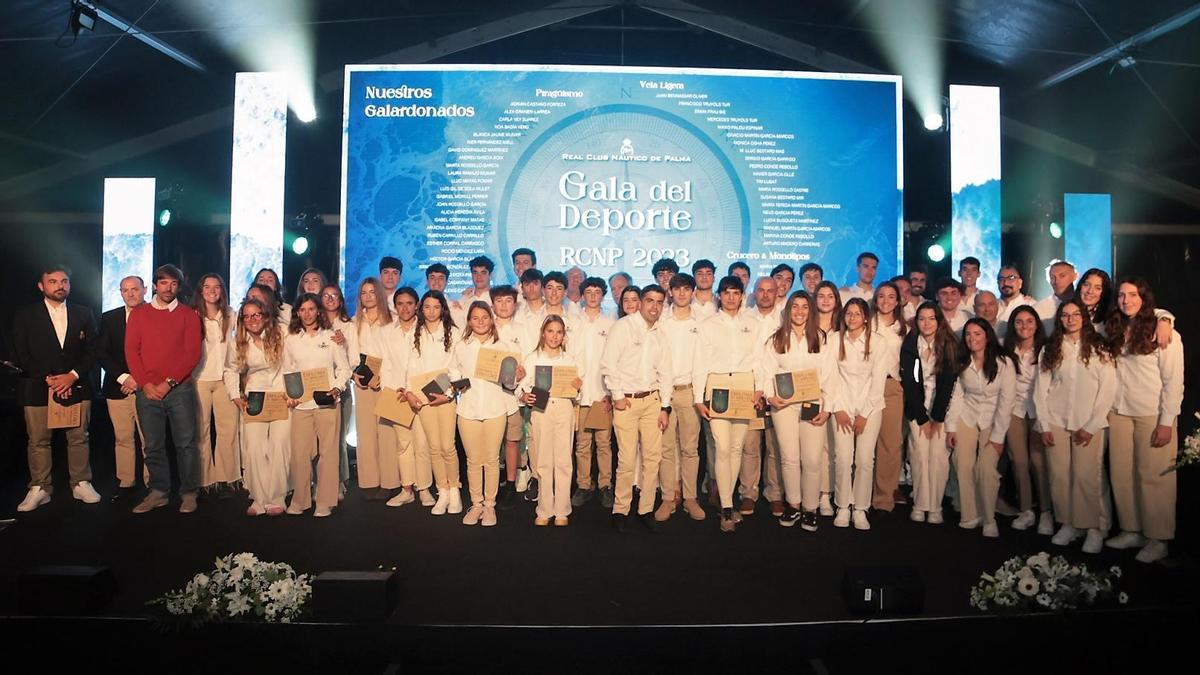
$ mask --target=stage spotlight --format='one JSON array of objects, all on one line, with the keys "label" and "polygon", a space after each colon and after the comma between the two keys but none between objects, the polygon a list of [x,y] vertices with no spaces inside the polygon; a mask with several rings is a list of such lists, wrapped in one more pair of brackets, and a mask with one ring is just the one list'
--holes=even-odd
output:
[{"label": "stage spotlight", "polygon": [[292,251],[297,255],[304,255],[308,250],[309,246],[309,242],[306,236],[299,236],[292,242]]},{"label": "stage spotlight", "polygon": [[944,123],[944,119],[942,115],[938,113],[932,113],[924,116],[923,121],[925,128],[930,131],[937,131],[943,128]]},{"label": "stage spotlight", "polygon": [[1056,222],[1051,222],[1049,225],[1049,233],[1052,238],[1056,239],[1060,239],[1063,235],[1063,231],[1061,225]]},{"label": "stage spotlight", "polygon": [[942,245],[935,243],[927,248],[927,256],[929,260],[936,263],[942,261],[946,256],[946,251]]},{"label": "stage spotlight", "polygon": [[168,226],[172,219],[173,214],[170,208],[164,208],[159,211],[157,219],[158,224],[163,227]]},{"label": "stage spotlight", "polygon": [[93,31],[98,17],[96,9],[78,0],[74,0],[72,4],[69,22],[73,35],[77,37],[81,30]]}]

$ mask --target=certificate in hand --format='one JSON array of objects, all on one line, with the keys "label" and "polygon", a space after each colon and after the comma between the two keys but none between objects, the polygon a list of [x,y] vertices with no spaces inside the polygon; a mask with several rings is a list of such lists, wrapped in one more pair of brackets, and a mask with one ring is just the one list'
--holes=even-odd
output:
[{"label": "certificate in hand", "polygon": [[72,403],[68,403],[71,399],[64,400],[57,397],[52,389],[48,392],[47,429],[61,429],[76,428],[80,426],[82,422],[81,412],[82,408],[78,400]]},{"label": "certificate in hand", "polygon": [[504,359],[513,359],[512,374],[515,378],[515,364],[520,363],[520,355],[499,349],[481,348],[478,353],[475,370],[473,377],[483,380],[503,385]]},{"label": "certificate in hand", "polygon": [[327,392],[332,388],[327,368],[315,368],[296,372],[284,374],[285,388],[289,397],[305,402],[313,400],[313,394],[318,391]]},{"label": "certificate in hand", "polygon": [[780,373],[775,376],[776,395],[789,403],[817,400],[821,398],[821,392],[818,373],[817,369],[809,369],[799,371]]},{"label": "certificate in hand", "polygon": [[397,390],[384,387],[377,399],[374,414],[380,417],[407,428],[411,427],[416,414],[411,407],[406,399],[398,398]]},{"label": "certificate in hand", "polygon": [[250,423],[261,423],[287,420],[289,416],[289,409],[287,405],[287,394],[283,392],[269,391],[271,392],[252,391],[247,393],[247,406],[245,422]]},{"label": "certificate in hand", "polygon": [[574,366],[554,366],[552,372],[550,395],[554,397],[574,399],[578,397],[580,391],[573,384],[574,380],[578,378],[578,368]]},{"label": "certificate in hand", "polygon": [[723,419],[752,420],[757,414],[754,404],[754,380],[753,373],[745,372],[743,373],[710,373],[706,381],[705,399],[713,417]]}]

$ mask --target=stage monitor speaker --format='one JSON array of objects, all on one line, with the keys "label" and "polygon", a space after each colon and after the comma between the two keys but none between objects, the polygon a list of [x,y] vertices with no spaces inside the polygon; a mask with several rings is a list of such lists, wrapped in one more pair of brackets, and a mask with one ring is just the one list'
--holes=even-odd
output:
[{"label": "stage monitor speaker", "polygon": [[22,614],[50,616],[88,615],[99,612],[108,607],[116,593],[116,580],[109,568],[100,566],[47,565],[32,568],[22,573],[19,580],[18,607]]},{"label": "stage monitor speaker", "polygon": [[923,611],[924,589],[919,573],[913,567],[855,567],[844,570],[843,589],[848,609],[851,613],[861,615],[869,614],[878,616],[900,614],[916,614]]},{"label": "stage monitor speaker", "polygon": [[398,581],[395,572],[390,570],[375,571],[332,571],[319,574],[313,582],[313,599],[314,617],[319,621],[349,622],[354,623],[386,620],[393,612],[396,605]]}]

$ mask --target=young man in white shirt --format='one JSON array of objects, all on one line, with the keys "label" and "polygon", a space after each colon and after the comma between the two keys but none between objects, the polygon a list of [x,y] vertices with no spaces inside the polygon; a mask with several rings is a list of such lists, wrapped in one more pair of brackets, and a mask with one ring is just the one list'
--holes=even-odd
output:
[{"label": "young man in white shirt", "polygon": [[871,252],[861,252],[856,259],[857,280],[854,284],[838,289],[843,306],[850,298],[856,297],[861,298],[869,302],[874,296],[874,282],[877,272],[879,260],[877,255]]},{"label": "young man in white shirt", "polygon": [[963,289],[960,307],[974,317],[974,306],[976,293],[978,292],[977,283],[981,273],[981,264],[977,257],[967,256],[960,262],[959,275]]},{"label": "young man in white shirt", "polygon": [[938,304],[950,328],[956,335],[960,333],[967,320],[971,318],[966,311],[961,308],[962,290],[961,284],[955,280],[947,277],[938,281],[934,288],[935,295]]},{"label": "young man in white shirt", "polygon": [[692,267],[692,275],[695,281],[695,289],[692,302],[698,320],[702,320],[714,314],[718,308],[718,300],[713,291],[713,287],[715,283],[715,266],[709,259],[696,260]]},{"label": "young man in white shirt", "polygon": [[789,264],[781,263],[772,269],[770,275],[776,282],[777,304],[781,307],[785,302],[793,287],[795,282],[795,271]]},{"label": "young man in white shirt", "polygon": [[653,263],[652,268],[652,275],[659,286],[665,289],[669,288],[670,282],[672,277],[679,272],[679,265],[673,259],[667,258],[662,258]]},{"label": "young man in white shirt", "polygon": [[803,288],[811,297],[815,297],[816,289],[819,284],[823,281],[823,268],[818,264],[810,262],[802,266],[799,270],[800,280]]},{"label": "young man in white shirt", "polygon": [[672,380],[671,412],[663,439],[662,460],[660,476],[664,500],[654,515],[657,521],[666,521],[675,512],[681,496],[684,509],[693,520],[703,520],[706,514],[697,501],[697,482],[699,474],[699,451],[700,419],[693,406],[692,368],[695,350],[698,344],[699,319],[693,301],[695,281],[691,274],[679,273],[672,277],[670,284],[671,306],[663,313],[660,330],[664,333],[671,362]]},{"label": "young man in white shirt", "polygon": [[379,265],[379,279],[389,298],[393,294],[398,287],[401,279],[403,268],[403,264],[398,258],[391,256],[385,256],[381,258]]},{"label": "young man in white shirt", "polygon": [[728,266],[727,275],[737,277],[742,283],[743,287],[743,306],[748,307],[752,305],[753,297],[749,291],[751,287],[751,271],[748,265],[742,261],[735,261]]},{"label": "young man in white shirt", "polygon": [[[612,428],[588,429],[586,423],[593,407],[601,406],[611,414],[612,403],[604,384],[600,366],[604,347],[615,320],[600,309],[608,289],[604,281],[596,276],[584,280],[580,287],[582,308],[576,323],[577,329],[568,346],[580,367],[580,376],[583,381],[575,437],[576,481],[577,489],[572,498],[572,506],[581,506],[591,500],[599,489],[602,507],[611,510],[613,503]],[[593,486],[592,475],[593,443],[597,468],[597,480]]]},{"label": "young man in white shirt", "polygon": [[910,286],[909,295],[909,300],[906,306],[907,313],[910,306],[913,317],[920,304],[926,301],[925,294],[929,286],[928,272],[925,266],[919,264],[914,266],[908,271],[907,278]]},{"label": "young man in white shirt", "polygon": [[[764,422],[764,428],[755,428],[753,423],[747,430],[742,451],[739,478],[741,501],[737,510],[743,515],[752,515],[760,495],[760,482],[765,480],[761,493],[771,504],[772,512],[777,518],[783,514],[784,504],[782,497],[782,469],[774,431]],[[780,302],[777,290],[777,283],[773,275],[757,279],[754,291],[754,308],[747,312],[759,323],[760,331],[755,339],[760,348],[766,341],[780,327],[782,310],[786,302]],[[765,473],[763,469],[762,449],[765,440],[767,451]]]},{"label": "young man in white shirt", "polygon": [[[520,443],[524,436],[524,413],[515,395],[507,393],[513,400],[514,405],[510,405],[503,445],[505,472],[505,482],[501,485],[497,499],[497,508],[504,511],[513,508],[518,504],[516,489],[518,470],[521,465]],[[516,318],[518,293],[511,285],[501,285],[490,289],[495,324],[503,349],[524,356],[537,346],[528,344],[524,326]]]},{"label": "young man in white shirt", "polygon": [[998,299],[999,305],[998,320],[1007,322],[1013,310],[1022,305],[1035,305],[1037,301],[1033,298],[1023,293],[1023,280],[1020,270],[1012,264],[1001,266],[997,279],[1000,294]]},{"label": "young man in white shirt", "polygon": [[461,298],[461,305],[465,308],[469,308],[470,303],[477,300],[491,304],[490,292],[492,275],[496,264],[487,256],[477,256],[468,263],[471,274],[472,286],[464,291]]},{"label": "young man in white shirt", "polygon": [[659,321],[667,292],[653,283],[641,291],[641,305],[638,313],[627,315],[615,323],[606,343],[601,362],[601,370],[606,388],[611,392],[614,410],[614,423],[618,439],[618,463],[613,511],[613,527],[623,533],[632,501],[633,476],[639,443],[642,451],[641,495],[638,506],[638,516],[649,530],[656,531],[658,526],[653,517],[654,503],[661,458],[662,433],[667,427],[671,410],[671,367]]}]

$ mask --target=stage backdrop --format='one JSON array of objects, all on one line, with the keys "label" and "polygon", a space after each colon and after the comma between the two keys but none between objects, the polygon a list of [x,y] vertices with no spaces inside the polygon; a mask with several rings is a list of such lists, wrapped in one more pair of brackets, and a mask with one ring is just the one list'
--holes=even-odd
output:
[{"label": "stage backdrop", "polygon": [[483,253],[497,262],[494,284],[514,280],[509,253],[518,246],[534,248],[542,271],[582,267],[587,274],[605,277],[622,269],[644,284],[656,259],[671,256],[686,270],[700,257],[715,261],[719,278],[732,260],[745,260],[758,276],[780,262],[818,262],[838,284],[853,281],[854,256],[867,249],[880,254],[879,279],[895,275],[902,257],[901,80],[896,76],[696,69],[489,65],[347,66],[344,110],[341,277],[348,303],[354,304],[358,280],[376,274],[379,257],[390,253],[404,260],[403,283],[424,289],[423,268],[437,261],[451,268],[450,290],[455,293],[469,284],[468,260]]}]

